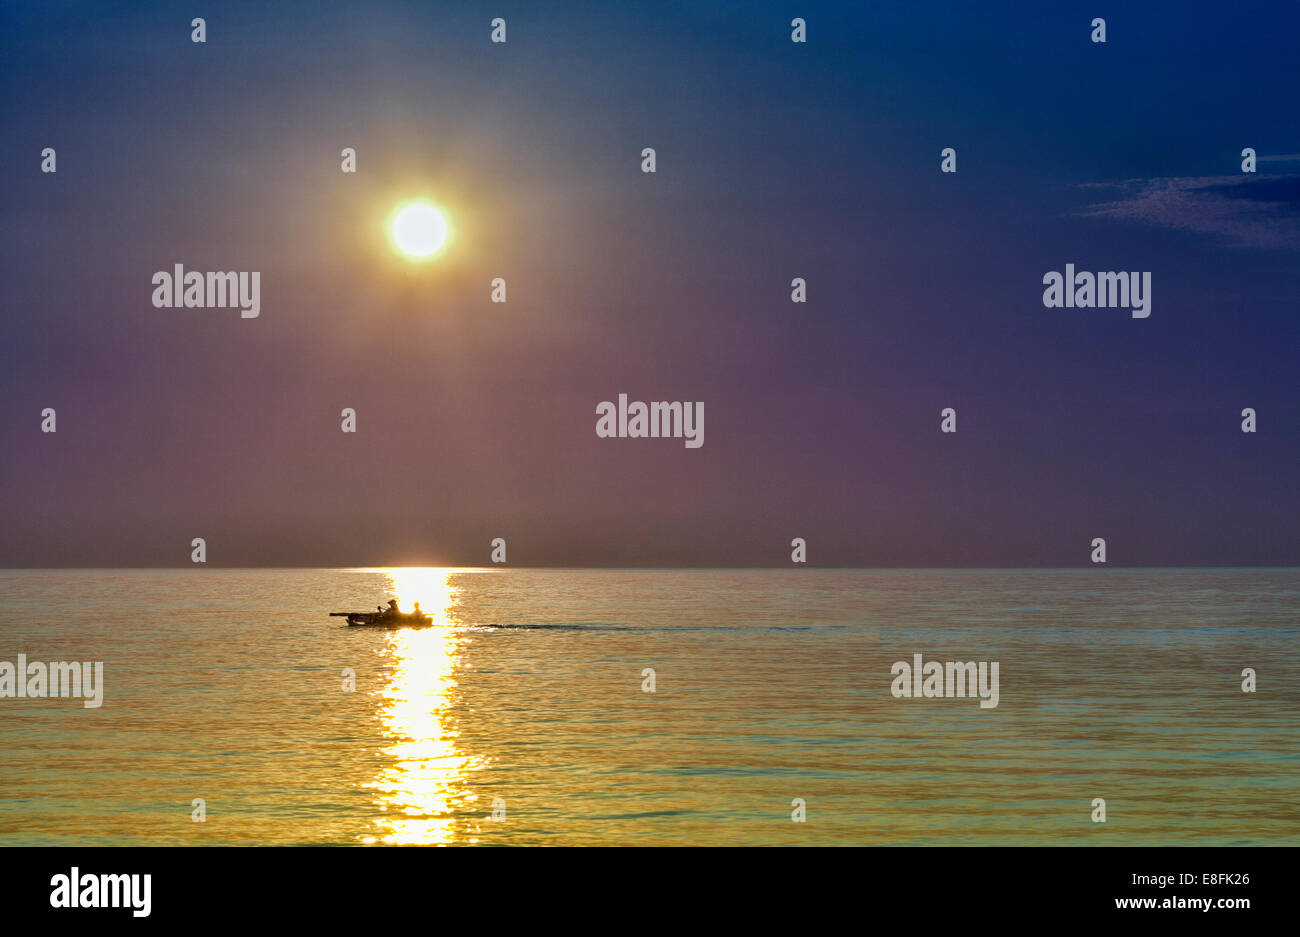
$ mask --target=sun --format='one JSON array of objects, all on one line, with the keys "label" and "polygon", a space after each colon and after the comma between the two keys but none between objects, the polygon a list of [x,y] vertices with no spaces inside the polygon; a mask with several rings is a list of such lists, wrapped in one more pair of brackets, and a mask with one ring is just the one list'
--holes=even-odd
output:
[{"label": "sun", "polygon": [[393,214],[390,224],[390,231],[393,243],[398,251],[413,260],[425,260],[434,256],[443,249],[448,239],[449,227],[443,213],[430,202],[416,201],[399,206]]}]

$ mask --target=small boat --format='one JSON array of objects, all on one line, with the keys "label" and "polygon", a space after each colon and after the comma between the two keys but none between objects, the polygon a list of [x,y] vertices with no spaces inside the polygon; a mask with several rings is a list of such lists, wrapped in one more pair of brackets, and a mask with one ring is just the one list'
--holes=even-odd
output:
[{"label": "small boat", "polygon": [[345,617],[349,626],[390,627],[424,627],[432,624],[433,620],[431,615],[420,613],[398,613],[386,612],[337,612],[329,613],[331,617]]}]

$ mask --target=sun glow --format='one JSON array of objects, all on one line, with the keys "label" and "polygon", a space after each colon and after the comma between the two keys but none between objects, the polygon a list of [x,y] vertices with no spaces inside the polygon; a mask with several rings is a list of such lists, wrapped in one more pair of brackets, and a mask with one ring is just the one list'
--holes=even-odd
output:
[{"label": "sun glow", "polygon": [[450,228],[443,213],[430,202],[416,201],[399,206],[391,217],[389,228],[394,247],[411,260],[427,260],[439,253],[449,240]]}]

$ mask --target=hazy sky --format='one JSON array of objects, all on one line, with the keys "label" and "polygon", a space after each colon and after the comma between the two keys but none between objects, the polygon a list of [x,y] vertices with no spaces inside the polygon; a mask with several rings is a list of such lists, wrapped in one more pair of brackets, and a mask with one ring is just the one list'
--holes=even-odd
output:
[{"label": "hazy sky", "polygon": [[[788,565],[792,537],[806,537],[810,566],[1087,566],[1092,537],[1106,538],[1110,565],[1300,564],[1300,119],[1295,5],[965,4],[946,14],[920,4],[688,3],[366,4],[67,4],[0,11],[3,237],[2,565],[189,565],[191,538],[206,537],[210,565],[487,564],[493,537],[506,537],[512,565]],[[706,442],[596,438],[596,404],[618,397],[704,402]],[[151,276],[179,262],[189,270],[261,271],[261,311],[153,308]],[[1044,308],[1042,276],[1066,267],[1152,272],[1152,311]],[[447,208],[457,239],[437,261],[416,267],[392,253],[382,225],[395,204],[422,195]],[[488,42],[492,17],[506,17],[508,43]],[[940,173],[940,149],[957,149],[958,173]],[[807,19],[808,43],[790,42],[791,17]],[[1107,43],[1089,41],[1092,17],[1107,17]],[[189,41],[193,15],[207,18],[207,43]],[[958,433],[940,433],[942,408],[958,410]],[[489,302],[489,282],[507,279],[508,303]],[[794,276],[807,278],[808,303],[789,301]],[[1254,177],[1239,172],[1245,146],[1260,156]],[[340,432],[342,408],[357,409],[358,433]],[[1242,408],[1258,411],[1258,433],[1240,432]],[[345,146],[357,148],[358,173],[339,171]],[[57,173],[39,172],[45,146],[57,149]],[[640,172],[644,146],[657,149],[657,173]],[[44,407],[57,409],[57,433],[39,431]]]}]

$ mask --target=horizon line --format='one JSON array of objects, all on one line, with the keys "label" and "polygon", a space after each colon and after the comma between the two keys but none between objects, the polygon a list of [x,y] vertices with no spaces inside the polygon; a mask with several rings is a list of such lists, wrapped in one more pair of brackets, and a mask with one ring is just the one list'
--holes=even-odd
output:
[{"label": "horizon line", "polygon": [[797,572],[801,570],[838,571],[1074,571],[1091,570],[1097,567],[1124,570],[1174,571],[1237,570],[1300,570],[1297,565],[1129,566],[1114,566],[1109,563],[1092,566],[819,566],[800,564],[777,566],[556,566],[509,564],[496,564],[484,566],[439,565],[314,565],[221,566],[204,564],[194,564],[189,566],[86,566],[0,567],[0,572],[121,571],[199,571],[203,569],[251,571],[313,570],[368,571],[380,572],[393,569],[433,569],[470,571],[537,570],[566,571],[729,571],[733,572],[758,571],[782,571]]}]

